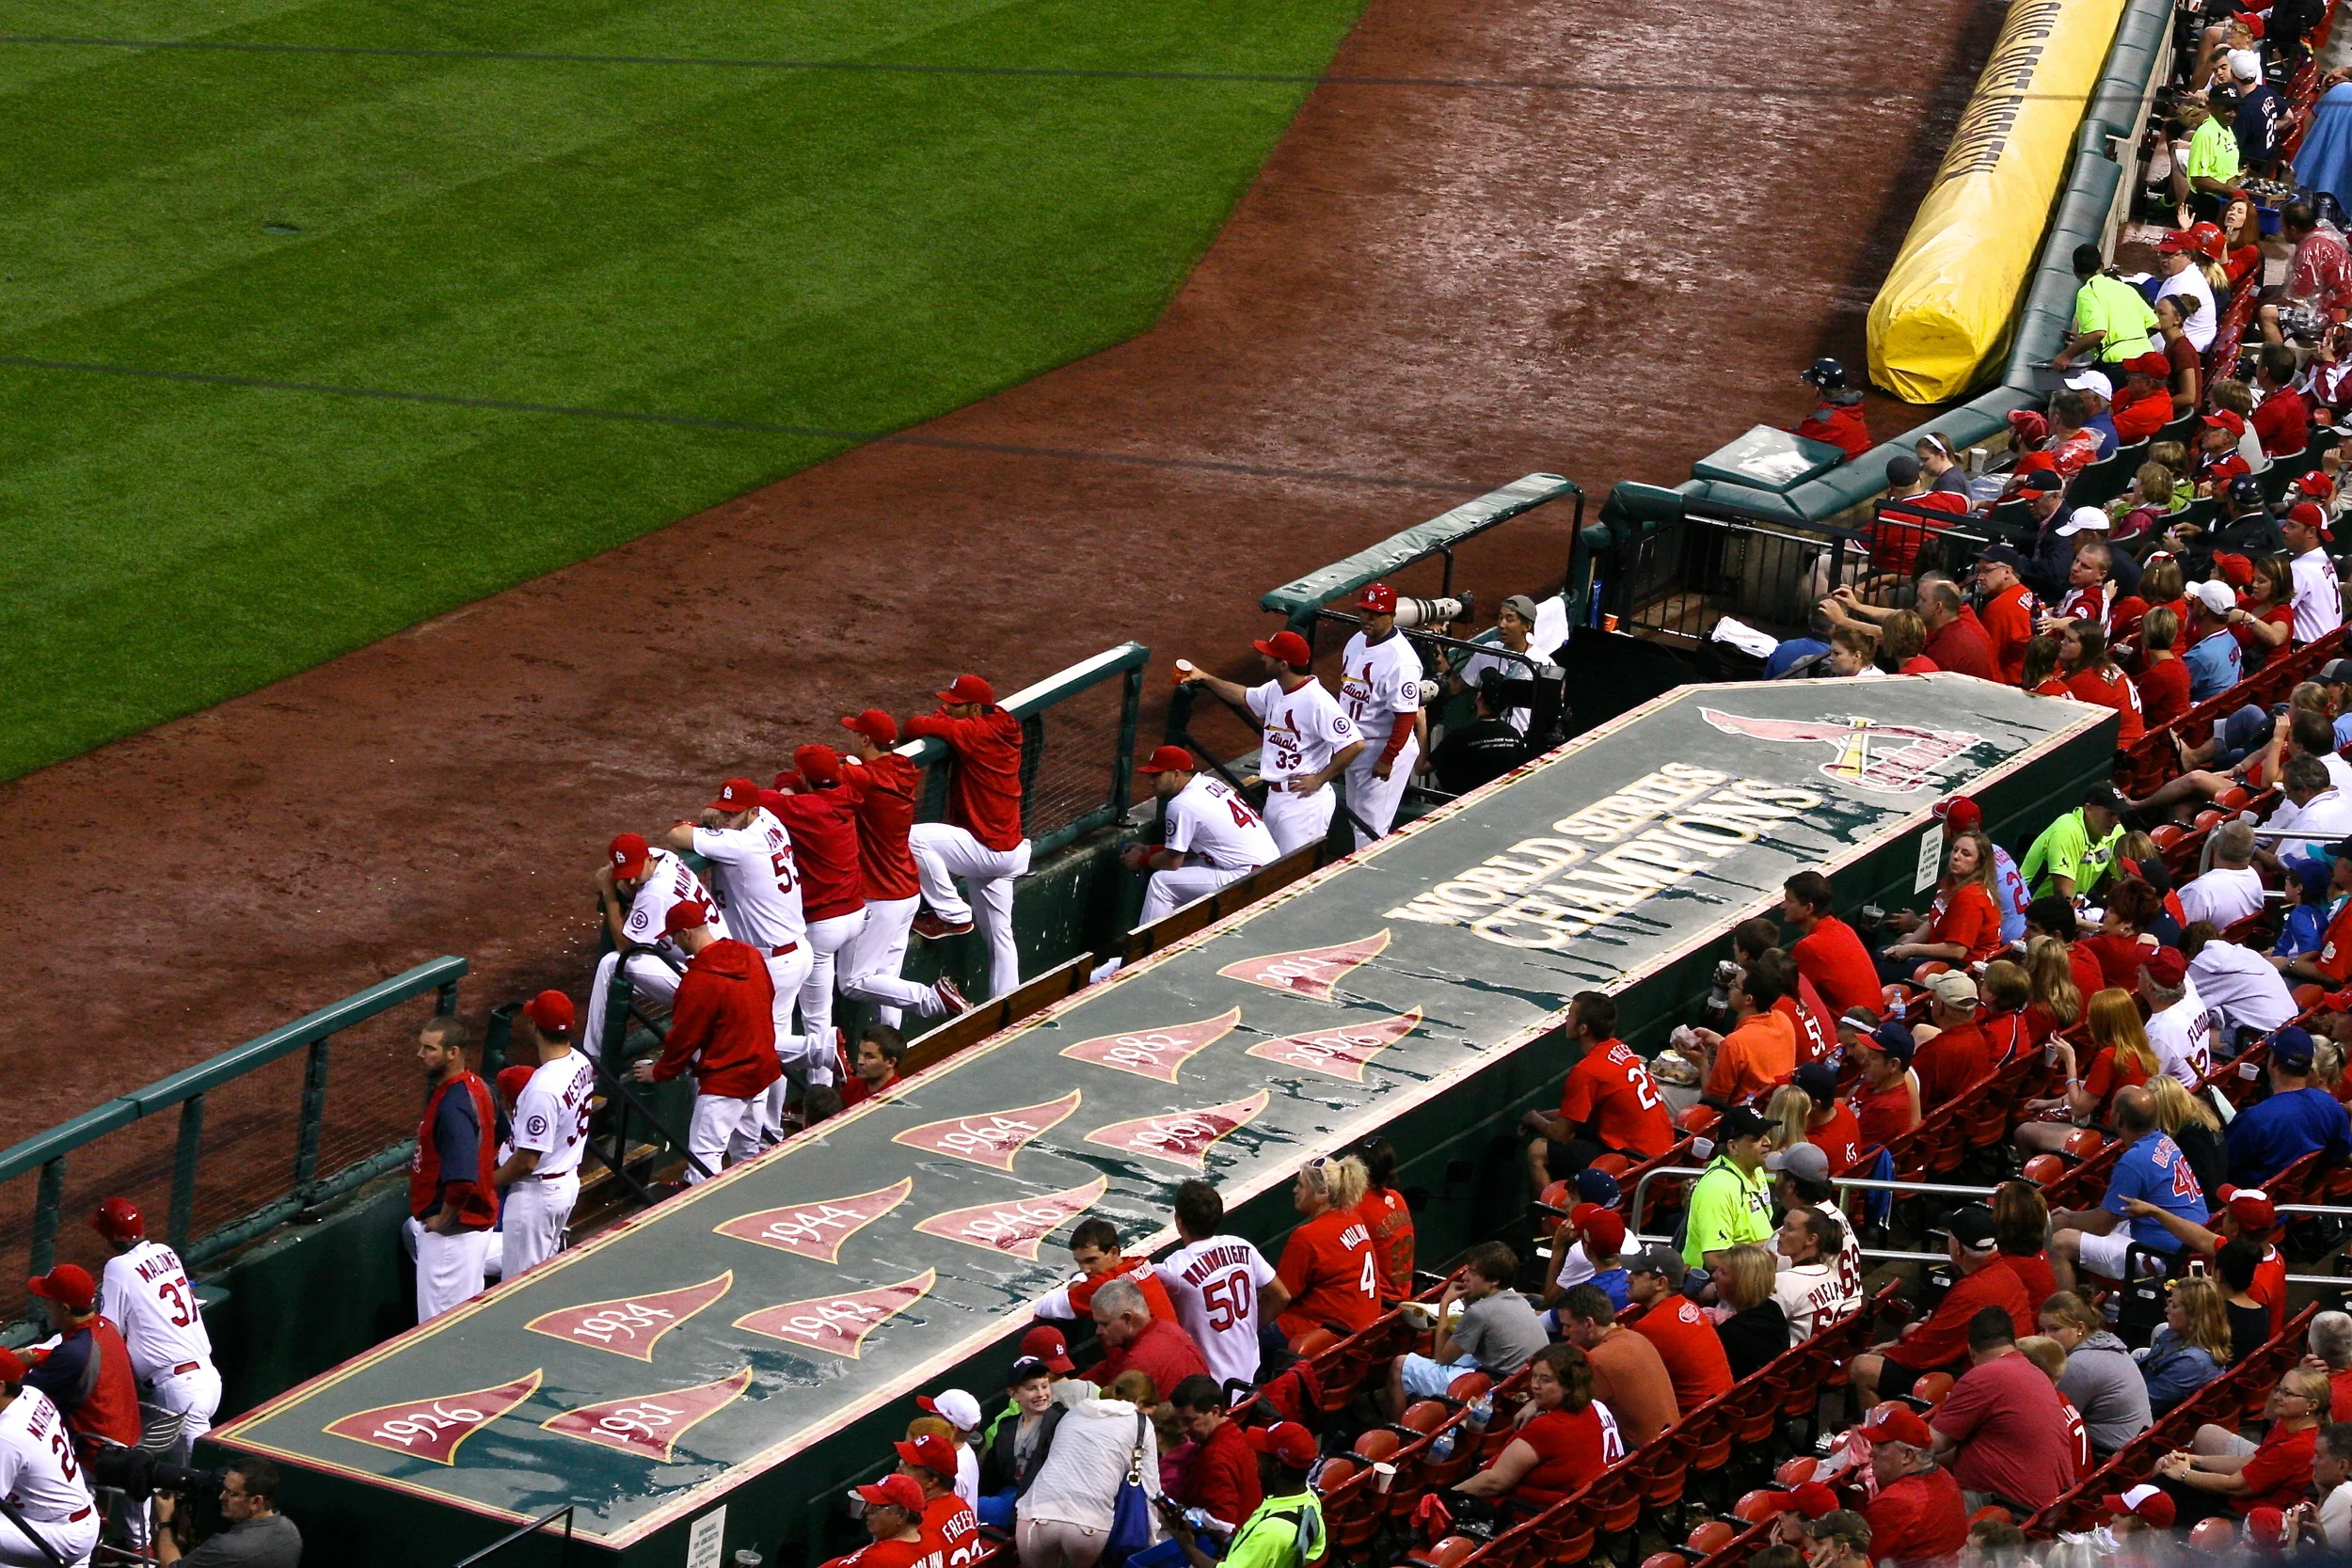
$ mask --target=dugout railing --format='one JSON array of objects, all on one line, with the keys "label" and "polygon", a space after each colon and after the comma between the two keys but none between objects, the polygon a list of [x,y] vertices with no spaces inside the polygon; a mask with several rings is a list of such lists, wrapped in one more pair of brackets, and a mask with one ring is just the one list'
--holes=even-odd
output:
[{"label": "dugout railing", "polygon": [[[196,1065],[100,1105],[0,1153],[0,1185],[15,1194],[0,1243],[32,1275],[45,1274],[59,1259],[61,1225],[115,1191],[143,1192],[167,1171],[169,1197],[160,1227],[151,1214],[149,1227],[195,1270],[409,1162],[414,1139],[357,1148],[330,1134],[332,1042],[417,1000],[433,997],[435,1014],[453,1014],[467,959],[444,956],[406,971]],[[381,1056],[405,1054],[407,1030],[393,1030],[385,1047],[355,1065],[350,1094],[373,1101],[384,1088]],[[270,1082],[272,1069],[292,1069],[299,1057],[300,1091],[294,1116],[284,1116],[286,1084]],[[12,1346],[37,1338],[39,1313],[27,1300],[33,1315],[0,1331]],[[208,1111],[217,1094],[233,1086],[245,1092],[208,1129]],[[152,1133],[165,1113],[176,1113],[167,1150]],[[419,1082],[409,1066],[397,1084],[412,1107]]]}]

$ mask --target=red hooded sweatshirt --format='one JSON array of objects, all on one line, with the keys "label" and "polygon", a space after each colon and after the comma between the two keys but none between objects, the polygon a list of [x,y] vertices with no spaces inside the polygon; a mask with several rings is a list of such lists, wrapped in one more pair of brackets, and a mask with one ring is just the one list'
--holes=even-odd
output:
[{"label": "red hooded sweatshirt", "polygon": [[1023,738],[1021,721],[1001,707],[990,705],[974,718],[953,718],[943,712],[914,717],[904,726],[906,736],[938,737],[956,754],[949,788],[949,822],[967,829],[984,847],[1000,852],[1013,850],[1023,840],[1021,771]]},{"label": "red hooded sweatshirt", "polygon": [[707,944],[691,962],[673,1003],[671,1026],[652,1076],[665,1082],[692,1067],[700,1094],[739,1100],[761,1093],[781,1075],[772,1021],[773,989],[765,962],[756,950],[739,940],[725,939]]}]

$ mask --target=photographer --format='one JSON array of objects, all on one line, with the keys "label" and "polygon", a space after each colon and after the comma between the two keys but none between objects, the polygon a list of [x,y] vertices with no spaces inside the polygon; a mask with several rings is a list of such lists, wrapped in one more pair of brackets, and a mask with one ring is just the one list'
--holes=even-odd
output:
[{"label": "photographer", "polygon": [[191,1568],[299,1568],[303,1544],[295,1525],[275,1509],[279,1481],[277,1467],[265,1458],[240,1458],[223,1472],[220,1498],[221,1513],[230,1527],[183,1555],[171,1528],[179,1499],[172,1493],[158,1493],[153,1499],[154,1516],[160,1528],[154,1544],[158,1564],[184,1562]]}]

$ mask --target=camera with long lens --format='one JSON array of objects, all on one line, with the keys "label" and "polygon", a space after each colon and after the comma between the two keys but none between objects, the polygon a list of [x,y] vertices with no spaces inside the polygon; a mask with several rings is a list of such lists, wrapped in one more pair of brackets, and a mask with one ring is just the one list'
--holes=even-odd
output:
[{"label": "camera with long lens", "polygon": [[1395,614],[1395,625],[1401,628],[1438,626],[1468,618],[1472,611],[1471,595],[1464,594],[1456,597],[1421,598],[1399,595]]},{"label": "camera with long lens", "polygon": [[142,1449],[109,1446],[100,1447],[87,1455],[87,1466],[97,1485],[120,1490],[134,1499],[144,1499],[157,1493],[187,1494],[201,1497],[216,1494],[225,1485],[225,1471],[200,1469],[174,1464],[162,1454]]}]

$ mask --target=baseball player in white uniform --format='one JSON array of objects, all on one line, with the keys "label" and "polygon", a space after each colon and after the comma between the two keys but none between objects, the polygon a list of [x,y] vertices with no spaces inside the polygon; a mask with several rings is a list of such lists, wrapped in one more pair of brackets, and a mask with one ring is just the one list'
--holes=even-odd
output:
[{"label": "baseball player in white uniform", "polygon": [[512,1142],[492,1180],[501,1193],[501,1279],[512,1279],[561,1251],[580,1184],[579,1172],[589,1131],[596,1078],[590,1059],[569,1044],[575,1011],[567,995],[546,990],[524,1005],[516,1020],[517,1054],[535,1053],[537,1064],[517,1097],[512,1121]]},{"label": "baseball player in white uniform", "polygon": [[[759,802],[760,789],[751,779],[727,779],[708,809],[711,814],[701,826],[682,822],[670,829],[666,841],[673,848],[693,850],[707,862],[727,923],[716,934],[734,936],[763,953],[775,993],[772,1012],[778,1058],[787,1071],[808,1077],[808,1039],[793,1027],[793,1006],[812,965],[793,847],[787,830]],[[787,1087],[780,1079],[761,1106],[762,1137],[779,1137]],[[829,1050],[823,1065],[829,1083],[833,1063]]]},{"label": "baseball player in white uniform", "polygon": [[[682,968],[687,957],[664,933],[669,909],[679,903],[714,903],[696,874],[669,850],[652,848],[642,835],[628,832],[613,838],[595,879],[612,948],[600,958],[592,982],[581,1046],[591,1056],[600,1053],[610,988],[616,971],[623,963],[634,991],[665,1006],[675,993],[680,972],[651,950],[658,949]],[[721,937],[732,935],[715,906],[709,917]]]},{"label": "baseball player in white uniform", "polygon": [[1279,858],[1275,841],[1261,818],[1230,784],[1214,775],[1198,771],[1195,759],[1184,748],[1170,745],[1159,747],[1138,771],[1152,779],[1155,793],[1165,803],[1165,846],[1135,845],[1126,852],[1132,869],[1152,871],[1138,924],[1149,926],[1177,909],[1248,875]]},{"label": "baseball player in white uniform", "polygon": [[1224,1211],[1220,1196],[1209,1182],[1196,1180],[1184,1183],[1175,1196],[1175,1222],[1182,1245],[1154,1268],[1176,1307],[1179,1322],[1198,1345],[1211,1374],[1226,1386],[1228,1398],[1256,1384],[1260,1368],[1260,1328],[1287,1307],[1290,1299],[1275,1270],[1249,1241],[1222,1231]]},{"label": "baseball player in white uniform", "polygon": [[1348,806],[1358,822],[1355,832],[1359,849],[1388,832],[1393,823],[1403,792],[1422,754],[1425,723],[1421,696],[1422,667],[1419,656],[1394,624],[1398,594],[1383,582],[1363,588],[1356,603],[1362,615],[1360,629],[1349,640],[1343,654],[1339,699],[1343,710],[1365,736],[1366,746],[1349,764],[1346,775]]},{"label": "baseball player in white uniform", "polygon": [[101,1311],[120,1329],[135,1374],[153,1407],[141,1445],[167,1454],[174,1464],[187,1465],[194,1443],[209,1431],[222,1396],[222,1383],[212,1358],[212,1345],[187,1270],[171,1247],[145,1237],[143,1217],[132,1200],[116,1196],[103,1201],[90,1219],[91,1227],[116,1254],[104,1266],[101,1281]]},{"label": "baseball player in white uniform", "polygon": [[[74,1451],[72,1434],[58,1407],[40,1389],[22,1386],[26,1368],[15,1352],[0,1347],[0,1487],[53,1550],[70,1565],[87,1564],[98,1542],[101,1521],[87,1477]],[[0,1563],[11,1568],[48,1568],[52,1560],[11,1521],[0,1517]]]},{"label": "baseball player in white uniform", "polygon": [[1331,783],[1366,749],[1363,736],[1327,689],[1311,676],[1311,650],[1299,633],[1285,630],[1252,644],[1265,659],[1269,680],[1251,689],[1192,671],[1184,680],[1204,685],[1228,701],[1243,705],[1263,728],[1258,772],[1269,790],[1263,816],[1279,857],[1326,836],[1337,804]]}]

